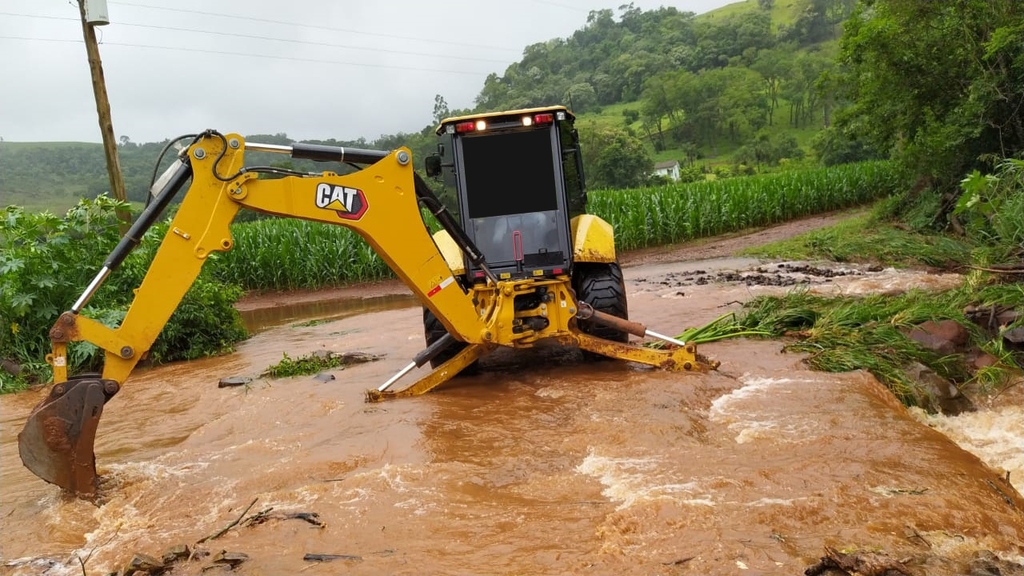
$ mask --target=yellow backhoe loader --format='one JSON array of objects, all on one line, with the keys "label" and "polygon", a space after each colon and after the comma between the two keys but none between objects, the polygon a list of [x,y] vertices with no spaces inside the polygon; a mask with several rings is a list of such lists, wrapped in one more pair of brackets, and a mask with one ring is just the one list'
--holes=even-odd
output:
[{"label": "yellow backhoe loader", "polygon": [[[246,142],[241,136],[210,131],[184,137],[192,141],[152,188],[153,198],[70,310],[61,315],[51,330],[54,384],[49,395],[32,411],[18,440],[22,462],[39,477],[82,496],[96,493],[96,473],[93,446],[101,413],[151,346],[210,255],[233,248],[230,224],[240,209],[347,226],[362,236],[422,303],[427,347],[396,375],[366,395],[369,401],[421,394],[434,389],[497,347],[527,348],[548,340],[592,353],[673,370],[702,371],[717,366],[698,357],[694,346],[653,332],[627,318],[627,302],[610,224],[584,212],[586,198],[580,147],[572,113],[560,106],[449,118],[440,123],[438,151],[425,159],[426,175],[441,179],[457,199],[460,223],[415,171],[409,149],[382,151],[304,144],[281,146]],[[114,330],[79,313],[108,275],[114,271],[190,179],[190,186],[121,325]],[[280,168],[243,166],[246,151],[277,152],[299,159],[363,165],[351,174],[292,172],[279,179],[258,179],[260,172],[283,172]],[[76,341],[92,342],[106,352],[102,374],[68,375],[67,345]],[[400,377],[430,361],[434,370],[400,391],[389,389]],[[629,334],[657,338],[672,344],[661,351],[627,343]],[[434,214],[444,229],[431,236],[421,216],[420,204]]]}]

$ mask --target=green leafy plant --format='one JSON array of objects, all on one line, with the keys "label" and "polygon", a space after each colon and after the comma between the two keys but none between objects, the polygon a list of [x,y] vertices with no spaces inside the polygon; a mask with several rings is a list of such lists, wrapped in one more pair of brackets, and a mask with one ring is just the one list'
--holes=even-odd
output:
[{"label": "green leafy plant", "polygon": [[1012,251],[1024,251],[1024,160],[1009,158],[1002,161],[993,174],[983,174],[976,169],[961,181],[962,193],[953,211],[954,216],[963,218],[969,234],[979,236],[991,243],[1001,245]]},{"label": "green leafy plant", "polygon": [[[119,222],[115,212],[128,206],[103,196],[91,200],[83,199],[62,218],[48,212],[32,214],[16,206],[7,206],[0,219],[0,358],[23,368],[17,378],[0,370],[0,390],[5,392],[21,388],[30,382],[50,379],[49,366],[41,361],[50,350],[48,331],[61,313],[69,308],[92,278],[104,258],[119,241]],[[156,362],[192,358],[222,351],[247,336],[232,305],[241,293],[239,288],[212,280],[201,274],[149,352]],[[133,291],[140,283],[167,227],[164,223],[155,227],[147,234],[142,243],[109,278],[82,313],[112,327],[119,325],[133,296]],[[97,369],[101,363],[102,351],[86,342],[69,346],[69,362],[72,373]]]}]

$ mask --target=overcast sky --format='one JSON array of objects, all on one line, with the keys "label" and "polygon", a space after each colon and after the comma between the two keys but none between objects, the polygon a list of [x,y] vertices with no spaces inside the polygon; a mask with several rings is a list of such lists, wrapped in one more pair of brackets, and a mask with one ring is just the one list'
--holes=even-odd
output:
[{"label": "overcast sky", "polygon": [[[349,0],[107,0],[111,24],[97,29],[116,136],[128,135],[135,142],[155,141],[207,128],[246,134],[283,132],[296,139],[351,139],[419,129],[431,122],[434,94],[442,94],[452,108],[470,107],[489,72],[503,73],[528,44],[569,35],[584,24],[589,10],[616,7],[625,0],[390,0],[368,2]],[[77,6],[72,0],[0,0],[0,137],[8,141],[101,141]],[[702,14],[732,0],[633,0],[643,10],[668,5]]]}]

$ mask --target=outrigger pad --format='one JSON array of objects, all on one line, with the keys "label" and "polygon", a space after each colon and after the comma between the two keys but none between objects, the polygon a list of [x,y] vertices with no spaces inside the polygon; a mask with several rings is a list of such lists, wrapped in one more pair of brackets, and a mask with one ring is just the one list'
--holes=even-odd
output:
[{"label": "outrigger pad", "polygon": [[93,495],[96,490],[96,477],[94,443],[97,429],[104,405],[120,388],[117,382],[91,376],[76,378],[54,385],[49,395],[32,410],[18,439],[20,456],[25,466],[42,479],[79,495]]}]

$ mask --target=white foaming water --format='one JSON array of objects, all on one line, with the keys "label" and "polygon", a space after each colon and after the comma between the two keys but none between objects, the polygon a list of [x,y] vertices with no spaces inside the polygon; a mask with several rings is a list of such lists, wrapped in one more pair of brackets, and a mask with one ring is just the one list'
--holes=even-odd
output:
[{"label": "white foaming water", "polygon": [[393,505],[403,508],[421,508],[425,510],[434,506],[431,502],[442,500],[436,487],[431,486],[428,478],[446,476],[445,470],[432,471],[429,466],[418,464],[389,464],[377,468],[350,475],[340,482],[335,483],[331,490],[333,503],[351,508],[365,506],[366,501],[381,497],[388,498],[401,494],[405,499]]},{"label": "white foaming water", "polygon": [[987,409],[981,408],[975,412],[966,412],[957,416],[931,415],[918,408],[913,408],[909,411],[919,421],[938,430],[954,441],[962,448],[974,454],[991,467],[1008,471],[1010,475],[1010,482],[1019,491],[1024,492],[1024,407],[1016,406],[1006,406],[998,409]]},{"label": "white foaming water", "polygon": [[786,499],[772,498],[762,498],[745,504],[746,506],[753,507],[776,506],[791,506],[797,501],[806,500],[806,497],[801,497],[797,498]]},{"label": "white foaming water", "polygon": [[171,477],[182,477],[192,474],[209,466],[208,462],[190,462],[174,465],[161,464],[160,460],[166,458],[160,458],[156,460],[145,462],[136,462],[114,463],[107,465],[106,472],[112,477],[118,479],[119,483],[143,481],[156,481],[165,480]]},{"label": "white foaming water", "polygon": [[639,502],[666,499],[685,504],[705,506],[715,506],[715,502],[707,495],[695,495],[696,483],[659,483],[659,475],[657,471],[659,460],[654,458],[613,458],[596,455],[591,448],[588,455],[575,470],[581,473],[596,478],[606,487],[602,492],[605,497],[621,503],[616,510],[622,510],[630,507]]},{"label": "white foaming water", "polygon": [[769,394],[774,396],[787,395],[793,392],[787,385],[802,383],[812,383],[816,380],[806,379],[754,377],[745,374],[739,379],[745,385],[714,400],[709,411],[709,419],[713,422],[726,423],[729,429],[737,433],[734,439],[737,444],[743,444],[759,439],[785,439],[789,441],[798,441],[808,436],[816,424],[789,414],[784,421],[772,419],[770,414],[766,412],[764,406],[754,401]]},{"label": "white foaming water", "polygon": [[81,569],[77,562],[72,565],[71,560],[65,561],[58,560],[54,558],[48,558],[26,557],[4,561],[0,566],[11,569],[10,575],[15,576],[23,576],[44,574],[47,576],[70,576],[74,574],[81,574]]},{"label": "white foaming water", "polygon": [[544,398],[558,399],[563,397],[567,393],[563,390],[557,389],[549,386],[538,390],[535,393],[536,396]]},{"label": "white foaming water", "polygon": [[711,420],[718,421],[732,415],[737,411],[734,405],[745,399],[756,395],[760,395],[775,385],[792,382],[792,379],[780,378],[754,377],[745,374],[739,378],[745,385],[726,394],[714,400],[711,404],[709,415]]},{"label": "white foaming water", "polygon": [[[125,546],[145,539],[152,534],[155,522],[161,526],[160,534],[171,539],[190,536],[197,525],[211,525],[221,521],[225,512],[238,504],[235,489],[238,481],[218,477],[217,487],[208,496],[205,516],[192,518],[188,523],[165,521],[159,511],[192,483],[199,472],[210,467],[209,462],[188,462],[171,464],[179,453],[169,453],[149,461],[109,464],[102,473],[116,487],[107,499],[90,511],[95,527],[84,535],[85,542],[80,548],[71,552],[69,562],[52,568],[45,573],[62,576],[82,573],[76,557],[91,557],[89,572],[107,573],[117,567],[110,563]],[[59,522],[65,512],[62,505],[47,507],[49,522]],[[69,506],[81,505],[81,500],[65,504]]]}]

